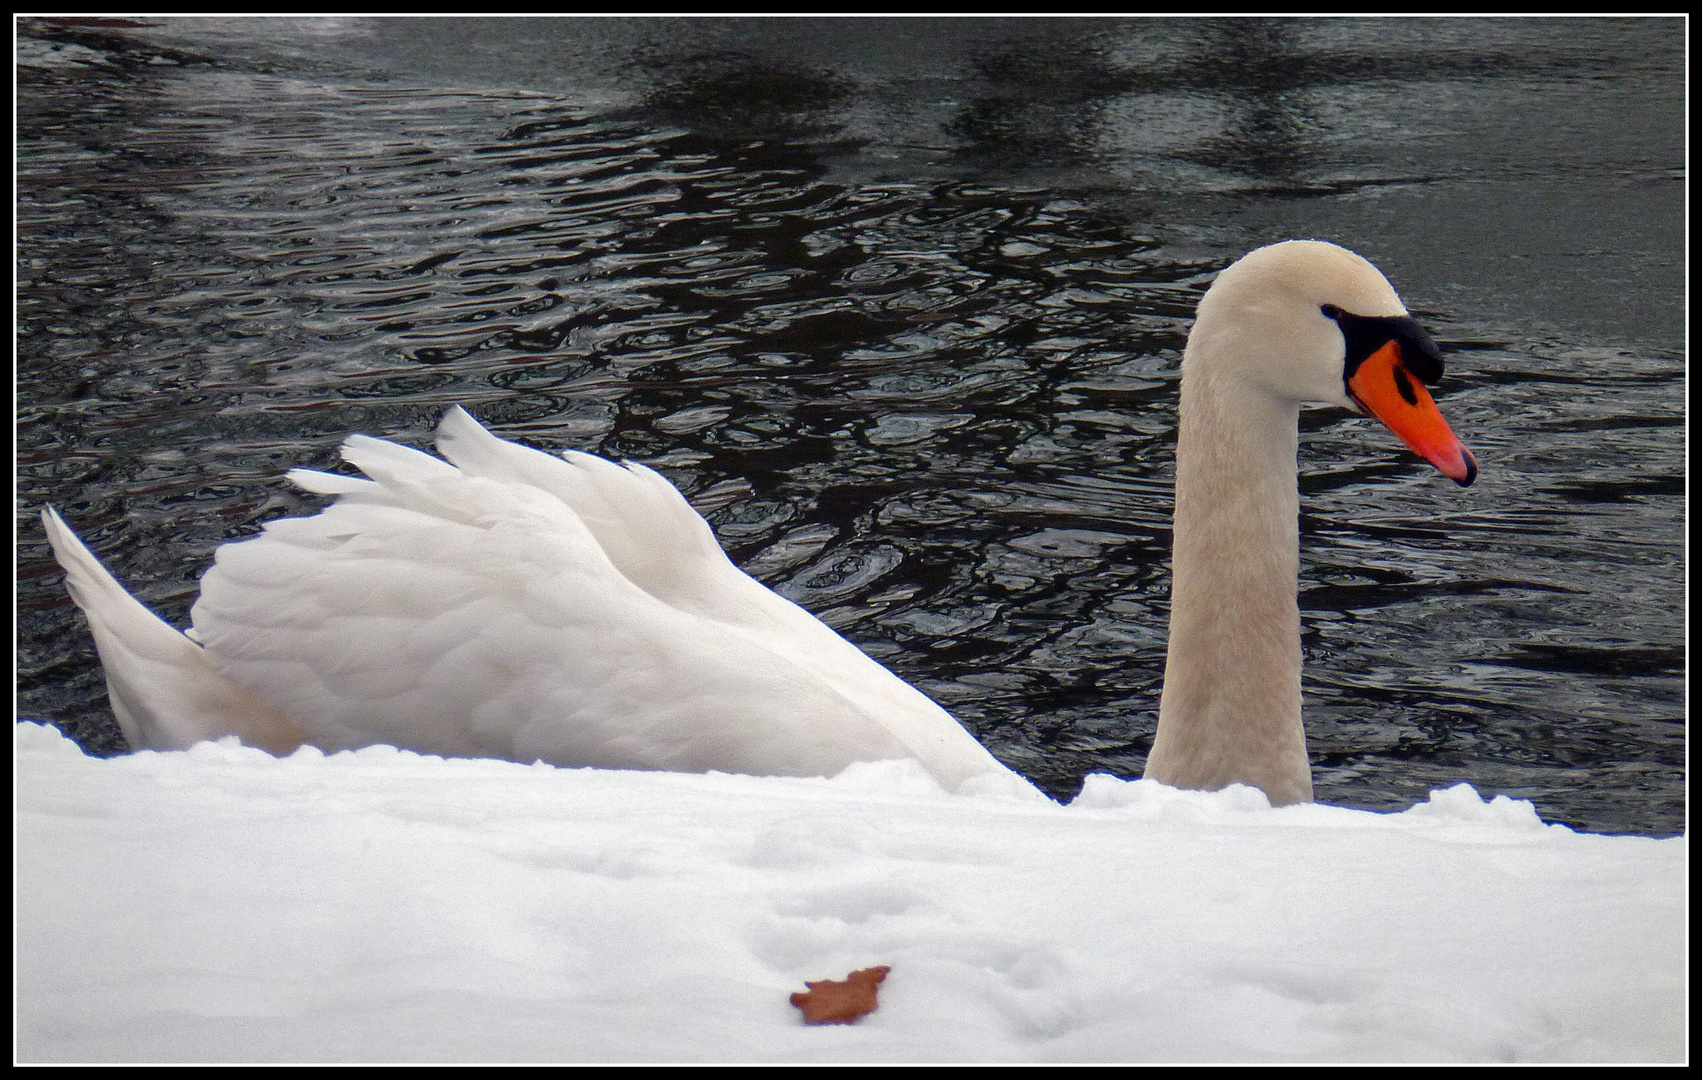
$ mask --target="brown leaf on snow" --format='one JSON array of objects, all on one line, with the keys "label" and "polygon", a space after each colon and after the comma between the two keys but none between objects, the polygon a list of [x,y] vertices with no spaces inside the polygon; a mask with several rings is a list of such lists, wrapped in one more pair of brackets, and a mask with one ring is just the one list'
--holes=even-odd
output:
[{"label": "brown leaf on snow", "polygon": [[890,967],[884,965],[852,972],[844,981],[807,981],[808,992],[791,994],[790,1002],[802,1010],[806,1024],[851,1023],[877,1008],[877,987],[890,971]]}]

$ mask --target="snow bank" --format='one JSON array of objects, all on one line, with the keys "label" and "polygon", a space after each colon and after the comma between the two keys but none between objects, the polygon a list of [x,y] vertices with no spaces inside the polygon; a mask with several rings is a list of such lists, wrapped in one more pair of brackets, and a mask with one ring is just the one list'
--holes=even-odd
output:
[{"label": "snow bank", "polygon": [[[382,747],[279,759],[229,743],[92,760],[48,726],[17,725],[18,1060],[27,1062],[1224,1061],[1676,1061],[1685,1057],[1685,838],[1599,837],[1541,823],[1530,804],[1454,787],[1401,814],[1378,814],[1317,805],[1271,809],[1259,791],[1188,792],[1096,775],[1067,808],[1007,784],[950,796],[912,762],[870,763],[828,780],[623,772],[433,758]],[[890,964],[878,1010],[853,1025],[806,1027],[787,999],[805,983]]]}]

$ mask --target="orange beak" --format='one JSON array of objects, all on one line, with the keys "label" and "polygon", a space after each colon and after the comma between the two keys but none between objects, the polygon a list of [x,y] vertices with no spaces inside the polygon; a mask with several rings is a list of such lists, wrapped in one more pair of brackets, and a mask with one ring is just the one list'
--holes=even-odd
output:
[{"label": "orange beak", "polygon": [[1416,452],[1462,486],[1470,486],[1477,474],[1477,464],[1472,454],[1453,433],[1420,380],[1413,375],[1402,361],[1399,343],[1391,340],[1380,347],[1363,361],[1347,382],[1348,395],[1367,413],[1379,419]]}]

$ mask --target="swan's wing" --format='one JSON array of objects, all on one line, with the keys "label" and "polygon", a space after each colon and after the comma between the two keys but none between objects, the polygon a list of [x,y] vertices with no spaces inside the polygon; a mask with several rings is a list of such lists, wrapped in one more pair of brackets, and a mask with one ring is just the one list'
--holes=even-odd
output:
[{"label": "swan's wing", "polygon": [[[717,603],[727,599],[725,570],[733,569],[706,522],[667,479],[637,463],[617,464],[584,452],[566,451],[558,457],[497,438],[458,406],[447,411],[437,430],[437,446],[444,457],[464,474],[535,488],[552,495],[572,510],[619,572],[642,590],[672,605],[726,618],[731,612],[717,610]],[[364,460],[349,459],[367,472]]]},{"label": "swan's wing", "polygon": [[620,573],[581,516],[549,490],[506,476],[478,475],[393,444],[356,436],[344,453],[373,479],[365,481],[297,470],[290,477],[310,489],[338,493],[339,500],[316,517],[276,520],[256,539],[221,547],[193,612],[195,630],[220,674],[308,724],[315,743],[332,748],[382,742],[448,755],[489,755],[562,764],[810,775],[835,772],[852,761],[906,756],[907,750],[884,727],[816,675],[706,618],[671,606]]},{"label": "swan's wing", "polygon": [[[714,634],[740,637],[765,664],[786,663],[810,674],[874,719],[905,749],[951,787],[965,777],[1004,769],[954,718],[808,613],[735,568],[719,545],[709,525],[665,477],[637,463],[618,464],[584,453],[569,451],[557,457],[499,439],[457,406],[447,412],[438,428],[438,448],[462,473],[547,492],[572,511],[616,570],[634,585],[671,608],[716,624]],[[350,459],[372,475],[366,457]],[[364,455],[373,440],[363,440],[356,449]]]},{"label": "swan's wing", "polygon": [[50,506],[41,517],[57,559],[65,571],[68,591],[89,619],[105,674],[112,708],[132,749],[180,749],[206,739],[235,734],[249,744],[282,754],[302,744],[302,732],[281,712],[218,674],[208,662],[202,647],[155,616],[120,585]]}]

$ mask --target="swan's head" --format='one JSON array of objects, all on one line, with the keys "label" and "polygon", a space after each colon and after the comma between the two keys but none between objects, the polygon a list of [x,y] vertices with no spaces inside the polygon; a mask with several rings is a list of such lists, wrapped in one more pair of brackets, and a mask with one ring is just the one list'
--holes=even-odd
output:
[{"label": "swan's head", "polygon": [[1475,458],[1452,432],[1424,387],[1440,381],[1444,361],[1434,341],[1409,315],[1393,288],[1372,264],[1355,253],[1325,241],[1295,240],[1256,249],[1220,273],[1202,300],[1184,359],[1184,371],[1210,368],[1212,379],[1228,379],[1291,402],[1326,402],[1377,417],[1414,450],[1462,486],[1471,484],[1477,473]]}]

